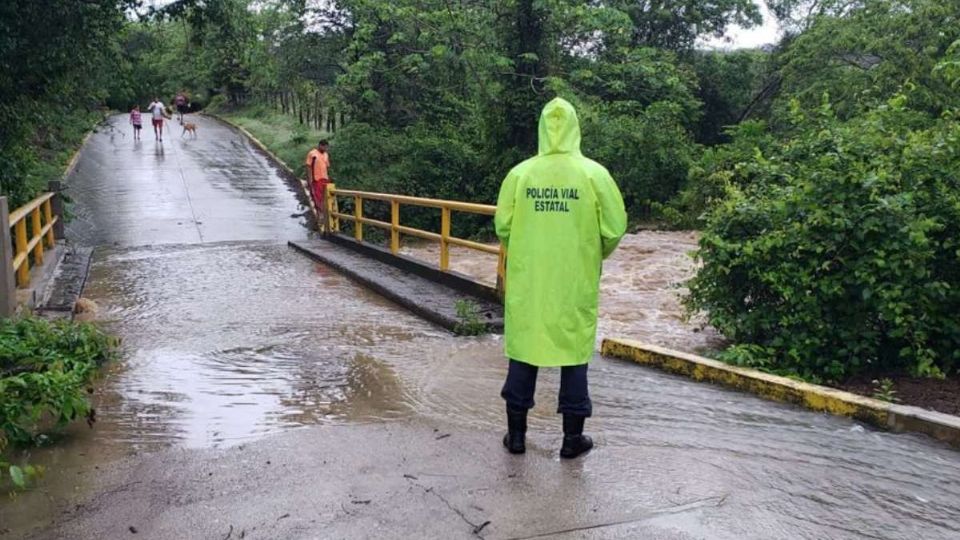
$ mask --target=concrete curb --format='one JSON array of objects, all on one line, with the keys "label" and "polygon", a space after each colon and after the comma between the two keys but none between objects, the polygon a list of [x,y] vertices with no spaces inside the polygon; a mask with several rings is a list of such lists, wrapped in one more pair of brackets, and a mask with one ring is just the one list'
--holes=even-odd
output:
[{"label": "concrete curb", "polygon": [[436,283],[441,284],[471,296],[486,300],[502,306],[503,302],[495,288],[477,281],[469,276],[453,270],[442,271],[437,267],[431,266],[420,260],[403,254],[394,255],[389,249],[370,243],[359,242],[352,238],[339,233],[330,233],[322,237],[322,239],[365,255],[370,258],[419,276]]},{"label": "concrete curb", "polygon": [[77,147],[67,165],[61,177],[61,179],[65,182],[67,178],[73,173],[78,163],[81,152],[89,140],[96,131],[96,128],[99,123],[95,123],[84,137],[79,146]]},{"label": "concrete curb", "polygon": [[36,308],[37,313],[48,318],[63,318],[72,319],[77,302],[81,297],[87,281],[92,261],[93,247],[78,247],[74,246],[68,249],[62,258],[50,285],[44,296],[43,300]]},{"label": "concrete curb", "polygon": [[[335,256],[330,256],[328,249],[317,249],[318,244],[329,242],[328,238],[323,240],[315,240],[308,243],[292,241],[288,242],[288,246],[316,261],[331,267],[357,283],[406,309],[414,314],[451,332],[457,333],[461,322],[452,309],[439,308],[436,304],[426,300],[420,287],[406,289],[392,286],[370,273],[370,264],[362,268],[343,263]],[[369,257],[371,265],[382,264],[392,266],[417,279],[430,282],[445,291],[449,291],[450,307],[454,304],[454,297],[471,297],[483,308],[484,298],[475,296],[470,293],[452,286],[449,280],[432,279],[428,273],[414,271],[410,268],[381,260],[368,254],[337,243],[340,247],[355,252],[365,260]],[[488,303],[486,307],[491,309],[496,304],[496,312],[490,311],[483,322],[486,327],[486,333],[502,333],[503,325],[502,312],[499,305],[486,299]],[[420,265],[419,261],[410,261],[412,265]],[[434,290],[440,297],[446,295]]]},{"label": "concrete curb", "polygon": [[235,129],[240,132],[245,136],[278,167],[292,178],[299,182],[302,192],[309,207],[314,215],[315,219],[319,219],[319,214],[313,202],[312,194],[306,181],[298,176],[293,169],[271,151],[268,147],[245,128],[228,119],[214,113],[202,112],[200,114],[213,118]]},{"label": "concrete curb", "polygon": [[910,406],[894,404],[818,385],[811,384],[732,365],[698,356],[626,339],[604,338],[601,348],[601,355],[624,359],[672,373],[689,377],[695,380],[716,383],[775,401],[796,404],[812,410],[854,418],[879,428],[899,432],[915,432],[925,434],[960,449],[960,417]]}]

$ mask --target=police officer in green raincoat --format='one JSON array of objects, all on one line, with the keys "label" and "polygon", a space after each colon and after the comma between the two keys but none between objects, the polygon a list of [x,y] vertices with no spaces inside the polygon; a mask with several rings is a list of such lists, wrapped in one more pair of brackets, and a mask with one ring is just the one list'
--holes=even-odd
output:
[{"label": "police officer in green raincoat", "polygon": [[613,252],[626,230],[627,218],[619,188],[603,166],[581,155],[579,122],[573,105],[558,97],[545,105],[539,121],[538,154],[514,167],[501,185],[495,219],[496,232],[507,251],[505,311],[505,352],[510,364],[501,396],[506,400],[508,431],[503,443],[511,453],[524,453],[527,412],[532,407],[538,367],[561,367],[558,413],[562,413],[564,438],[560,453],[563,458],[575,458],[594,447],[590,437],[583,435],[584,420],[593,413],[587,386],[587,366],[594,353],[602,260]]}]

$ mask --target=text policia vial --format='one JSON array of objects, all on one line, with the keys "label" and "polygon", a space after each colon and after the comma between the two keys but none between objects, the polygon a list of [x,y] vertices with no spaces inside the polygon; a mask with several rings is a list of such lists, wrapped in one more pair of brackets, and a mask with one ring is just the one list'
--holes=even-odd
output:
[{"label": "text policia vial", "polygon": [[525,190],[526,199],[533,199],[535,212],[568,212],[570,211],[567,201],[579,201],[579,194],[577,188],[568,188],[546,187],[541,188],[529,187]]}]

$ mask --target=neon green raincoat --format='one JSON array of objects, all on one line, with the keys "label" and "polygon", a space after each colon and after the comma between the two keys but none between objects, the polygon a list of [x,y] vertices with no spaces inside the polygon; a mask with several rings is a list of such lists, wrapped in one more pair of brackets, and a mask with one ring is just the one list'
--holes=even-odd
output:
[{"label": "neon green raincoat", "polygon": [[495,218],[496,232],[507,250],[505,313],[505,352],[509,358],[537,366],[567,366],[587,363],[593,357],[597,323],[598,293],[602,261],[613,252],[625,232],[627,219],[623,201],[617,185],[603,166],[583,156],[580,151],[581,134],[575,110],[567,101],[557,98],[547,104],[539,119],[539,154],[512,168],[501,186]]}]

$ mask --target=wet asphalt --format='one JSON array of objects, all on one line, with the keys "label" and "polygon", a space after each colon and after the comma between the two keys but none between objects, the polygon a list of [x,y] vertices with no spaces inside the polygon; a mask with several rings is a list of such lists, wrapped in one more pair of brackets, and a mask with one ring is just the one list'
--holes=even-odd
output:
[{"label": "wet asphalt", "polygon": [[598,443],[592,454],[570,463],[558,460],[559,418],[554,414],[558,376],[547,369],[541,376],[526,456],[509,456],[500,446],[503,406],[497,394],[505,369],[499,337],[456,338],[287,248],[285,241],[310,237],[295,190],[234,130],[201,116],[196,140],[167,134],[161,150],[148,131],[136,145],[120,116],[92,137],[69,184],[76,217],[68,232],[72,242],[97,246],[86,295],[98,305],[95,318],[124,340],[123,359],[107,367],[94,395],[100,420],[94,429],[74,425],[56,443],[29,456],[48,471],[33,491],[0,502],[0,538],[646,538],[683,539],[798,538],[943,539],[960,537],[960,454],[923,436],[883,433],[846,419],[819,414],[599,357],[590,367],[595,416],[586,424]]}]

